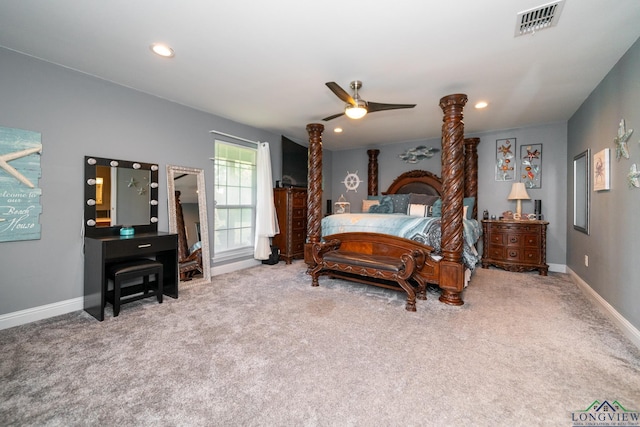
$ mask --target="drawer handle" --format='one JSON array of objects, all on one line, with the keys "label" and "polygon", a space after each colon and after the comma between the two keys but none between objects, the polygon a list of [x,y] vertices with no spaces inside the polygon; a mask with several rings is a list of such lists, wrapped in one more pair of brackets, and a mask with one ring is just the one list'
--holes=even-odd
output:
[{"label": "drawer handle", "polygon": [[517,252],[513,252],[513,251],[509,253],[510,257],[515,257],[517,256]]},{"label": "drawer handle", "polygon": [[513,244],[514,243],[518,241],[519,240],[515,237],[511,237],[510,240]]},{"label": "drawer handle", "polygon": [[137,246],[139,247],[137,248],[145,248],[150,247],[153,245],[151,244],[141,244]]}]

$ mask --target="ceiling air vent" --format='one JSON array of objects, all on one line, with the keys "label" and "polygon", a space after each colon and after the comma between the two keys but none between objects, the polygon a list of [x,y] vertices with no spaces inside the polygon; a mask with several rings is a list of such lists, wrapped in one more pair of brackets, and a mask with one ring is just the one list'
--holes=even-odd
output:
[{"label": "ceiling air vent", "polygon": [[536,32],[556,25],[564,5],[565,0],[560,0],[518,13],[515,31],[515,37],[527,34],[533,34]]}]

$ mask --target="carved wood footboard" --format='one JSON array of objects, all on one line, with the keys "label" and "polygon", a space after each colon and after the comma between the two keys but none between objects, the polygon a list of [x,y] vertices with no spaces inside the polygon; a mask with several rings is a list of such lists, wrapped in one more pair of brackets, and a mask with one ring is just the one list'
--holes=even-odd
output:
[{"label": "carved wood footboard", "polygon": [[[407,294],[406,310],[415,311],[416,298],[426,300],[426,287],[427,281],[422,275],[422,270],[430,276],[437,271],[437,264],[430,258],[431,248],[418,242],[394,236],[374,233],[353,232],[355,233],[343,233],[325,236],[325,242],[314,243],[311,248],[314,264],[308,271],[312,278],[312,286],[318,286],[318,276],[325,275],[396,290],[403,289]],[[411,282],[417,282],[417,294]]]}]

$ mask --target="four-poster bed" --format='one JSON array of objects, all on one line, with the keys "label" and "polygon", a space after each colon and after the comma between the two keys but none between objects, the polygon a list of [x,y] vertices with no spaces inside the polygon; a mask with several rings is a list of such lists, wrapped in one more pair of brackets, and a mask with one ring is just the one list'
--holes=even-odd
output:
[{"label": "four-poster bed", "polygon": [[[453,94],[442,98],[439,103],[443,111],[442,140],[442,179],[426,171],[411,171],[403,174],[395,180],[384,194],[415,193],[429,191],[440,196],[442,205],[442,212],[440,220],[440,258],[427,257],[421,267],[415,271],[412,278],[418,282],[422,289],[427,283],[438,285],[441,290],[440,302],[452,305],[463,305],[462,293],[466,283],[465,266],[463,260],[464,234],[463,217],[463,198],[473,196],[477,202],[477,146],[479,138],[464,138],[463,108],[467,101],[467,96],[463,94]],[[309,134],[309,159],[313,159],[309,164],[307,242],[305,249],[305,261],[309,266],[309,272],[316,266],[312,251],[312,246],[322,240],[321,224],[322,218],[321,207],[322,195],[321,191],[322,171],[322,132],[325,127],[321,124],[310,124],[306,127]],[[369,150],[368,191],[370,196],[378,195],[378,167],[377,160],[378,150]],[[477,203],[474,203],[472,217],[477,219]]]}]

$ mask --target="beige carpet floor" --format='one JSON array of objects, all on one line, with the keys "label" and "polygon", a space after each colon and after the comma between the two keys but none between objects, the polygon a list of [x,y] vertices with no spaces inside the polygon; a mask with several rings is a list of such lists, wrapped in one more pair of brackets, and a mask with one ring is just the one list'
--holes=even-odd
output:
[{"label": "beige carpet floor", "polygon": [[640,353],[564,274],[552,273],[546,278],[536,274],[477,269],[464,296],[464,307],[442,305],[432,289],[428,301],[418,301],[417,313],[405,312],[403,293],[322,277],[318,288],[312,288],[302,261],[290,265],[262,266],[215,277],[211,285],[182,287],[179,299],[166,298],[161,306],[152,298],[123,306],[120,316],[114,319],[109,308],[104,323],[81,311],[0,331],[0,425],[19,426],[497,426],[572,426],[572,413],[586,409],[593,401],[617,401],[628,410],[640,410]]}]

